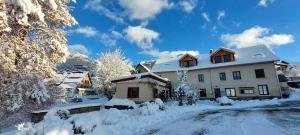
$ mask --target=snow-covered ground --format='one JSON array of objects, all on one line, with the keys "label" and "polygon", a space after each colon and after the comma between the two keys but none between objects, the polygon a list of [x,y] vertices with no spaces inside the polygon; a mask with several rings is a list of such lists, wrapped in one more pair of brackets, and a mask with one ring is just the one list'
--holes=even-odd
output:
[{"label": "snow-covered ground", "polygon": [[131,110],[122,110],[112,109],[106,110],[104,109],[100,111],[74,115],[67,119],[63,120],[56,116],[54,110],[47,114],[43,121],[28,128],[26,124],[20,127],[20,133],[25,133],[26,131],[35,132],[42,134],[56,135],[57,134],[64,135],[73,134],[73,124],[86,134],[91,135],[148,135],[155,134],[160,135],[169,134],[178,135],[201,134],[216,135],[221,134],[240,135],[257,134],[255,135],[278,134],[296,134],[300,134],[300,115],[298,115],[300,111],[300,92],[296,92],[288,99],[283,99],[240,101],[234,101],[231,106],[221,106],[217,103],[213,101],[199,101],[193,105],[178,106],[176,102],[171,102],[165,103],[165,110],[160,110],[159,107],[155,107],[156,103],[149,103],[143,107]]}]

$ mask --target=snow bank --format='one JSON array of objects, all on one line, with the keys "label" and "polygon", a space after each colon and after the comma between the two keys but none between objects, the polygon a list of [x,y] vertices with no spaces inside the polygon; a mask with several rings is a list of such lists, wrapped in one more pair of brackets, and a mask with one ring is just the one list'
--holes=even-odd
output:
[{"label": "snow bank", "polygon": [[36,134],[55,135],[69,135],[73,134],[73,129],[72,131],[73,126],[69,120],[64,120],[59,117],[57,113],[59,111],[54,109],[52,110],[50,110],[45,116],[43,121],[37,124],[36,124],[34,128],[37,129]]},{"label": "snow bank", "polygon": [[114,98],[110,100],[103,105],[108,106],[120,105],[127,106],[131,106],[135,108],[136,106],[135,102],[131,100],[127,99],[122,99]]},{"label": "snow bank", "polygon": [[221,105],[231,105],[234,101],[225,96],[223,96],[216,99]]}]

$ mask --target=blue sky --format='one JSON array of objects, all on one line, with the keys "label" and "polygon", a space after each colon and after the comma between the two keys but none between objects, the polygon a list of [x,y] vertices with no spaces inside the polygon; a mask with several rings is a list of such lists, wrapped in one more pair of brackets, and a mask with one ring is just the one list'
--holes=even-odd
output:
[{"label": "blue sky", "polygon": [[80,25],[78,25],[68,29],[69,33],[68,38],[70,51],[74,52],[78,51],[87,55],[93,59],[97,58],[99,53],[118,48],[122,49],[126,57],[135,63],[144,60],[149,60],[159,58],[168,58],[187,51],[193,54],[204,53],[208,53],[210,49],[217,49],[220,47],[237,48],[263,44],[269,46],[281,59],[291,61],[300,61],[300,46],[298,45],[300,34],[300,1],[298,0],[78,0],[76,4],[70,4],[76,8],[71,12]]}]

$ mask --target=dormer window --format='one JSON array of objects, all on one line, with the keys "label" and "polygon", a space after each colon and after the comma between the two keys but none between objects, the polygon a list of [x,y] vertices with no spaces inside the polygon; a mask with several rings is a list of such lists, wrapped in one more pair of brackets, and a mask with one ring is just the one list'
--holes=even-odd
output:
[{"label": "dormer window", "polygon": [[221,48],[219,49],[213,53],[211,55],[211,62],[215,64],[217,63],[230,62],[234,61],[235,59],[235,52],[224,48]]},{"label": "dormer window", "polygon": [[221,57],[222,56],[216,56],[215,59],[215,63],[221,63],[222,62]]},{"label": "dormer window", "polygon": [[231,61],[231,56],[229,55],[224,55],[224,62],[231,62],[232,60]]},{"label": "dormer window", "polygon": [[197,66],[198,62],[196,58],[194,56],[187,54],[185,55],[184,55],[179,59],[179,63],[180,67],[186,67],[184,68],[190,67]]}]

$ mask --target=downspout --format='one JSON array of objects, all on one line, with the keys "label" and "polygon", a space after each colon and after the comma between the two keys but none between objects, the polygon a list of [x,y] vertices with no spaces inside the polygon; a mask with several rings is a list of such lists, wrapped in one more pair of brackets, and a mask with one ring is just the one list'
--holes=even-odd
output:
[{"label": "downspout", "polygon": [[212,83],[212,81],[211,76],[212,78],[211,73],[211,69],[209,69],[210,77],[210,81],[211,91],[214,96],[215,96],[214,93]]}]

